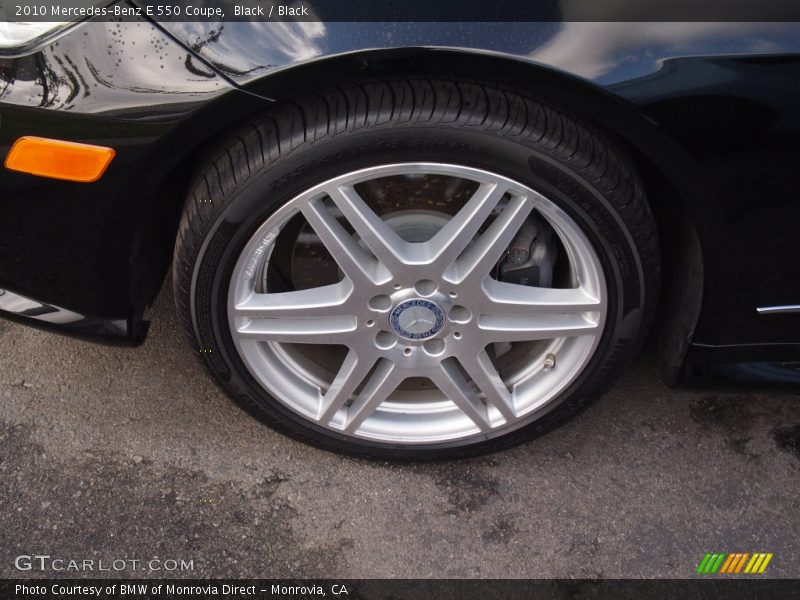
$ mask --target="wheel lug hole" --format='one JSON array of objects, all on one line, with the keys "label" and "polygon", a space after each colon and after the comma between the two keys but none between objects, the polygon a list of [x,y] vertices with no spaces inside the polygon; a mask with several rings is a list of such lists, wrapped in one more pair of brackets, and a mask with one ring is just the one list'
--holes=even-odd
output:
[{"label": "wheel lug hole", "polygon": [[431,280],[427,279],[423,279],[416,282],[414,287],[416,291],[419,295],[424,297],[433,295],[437,291],[438,287],[437,283]]},{"label": "wheel lug hole", "polygon": [[397,283],[393,285],[393,289],[398,290],[402,288],[402,285],[399,283]]},{"label": "wheel lug hole", "polygon": [[462,333],[459,331],[457,331],[453,333],[453,337],[457,340],[462,338]]},{"label": "wheel lug hole", "polygon": [[427,354],[433,356],[437,356],[443,353],[445,349],[445,344],[443,340],[439,339],[433,339],[427,340],[423,343],[423,348]]},{"label": "wheel lug hole", "polygon": [[411,356],[413,352],[412,348],[408,347],[407,347],[403,350],[403,354],[406,356]]},{"label": "wheel lug hole", "polygon": [[451,291],[448,293],[449,297],[454,298],[454,299],[458,297],[458,293],[453,291]]},{"label": "wheel lug hole", "polygon": [[382,330],[376,335],[375,339],[375,343],[378,348],[386,350],[391,348],[397,343],[397,339],[395,335],[388,331]]},{"label": "wheel lug hole", "polygon": [[467,308],[463,306],[459,305],[454,305],[451,309],[449,313],[449,318],[452,322],[459,323],[468,323],[472,319],[472,315],[471,311]]},{"label": "wheel lug hole", "polygon": [[367,327],[371,327],[374,326],[375,322],[373,319],[370,319],[366,321],[366,325]]},{"label": "wheel lug hole", "polygon": [[390,307],[391,309],[392,301],[388,295],[383,294],[372,297],[368,302],[369,308],[375,311],[383,312],[388,311]]}]

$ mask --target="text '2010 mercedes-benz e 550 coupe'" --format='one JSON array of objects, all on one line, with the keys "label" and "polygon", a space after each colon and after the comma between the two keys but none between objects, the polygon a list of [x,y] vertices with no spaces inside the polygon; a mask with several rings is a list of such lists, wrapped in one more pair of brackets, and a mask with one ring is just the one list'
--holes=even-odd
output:
[{"label": "text '2010 mercedes-benz e 550 coupe'", "polygon": [[80,22],[0,22],[0,315],[96,340],[140,343],[148,330],[143,317],[171,267],[177,309],[200,362],[233,399],[274,428],[318,446],[361,456],[410,459],[462,457],[513,445],[561,424],[605,390],[650,334],[663,378],[672,385],[687,376],[799,382],[800,378],[800,24],[791,23],[521,21],[515,22],[231,21],[156,19],[154,0],[91,4],[92,8],[126,10],[121,20],[93,12]]}]

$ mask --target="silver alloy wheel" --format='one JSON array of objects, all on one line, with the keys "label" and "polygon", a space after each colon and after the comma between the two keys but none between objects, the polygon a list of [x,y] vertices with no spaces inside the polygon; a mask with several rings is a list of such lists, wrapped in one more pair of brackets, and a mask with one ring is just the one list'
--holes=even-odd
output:
[{"label": "silver alloy wheel", "polygon": [[[542,415],[586,367],[602,335],[606,316],[606,284],[597,254],[575,221],[545,196],[504,176],[465,166],[435,163],[403,163],[378,166],[347,173],[313,187],[281,207],[264,222],[247,243],[234,268],[229,289],[228,318],[234,343],[249,372],[276,400],[314,424],[354,438],[403,444],[470,443],[516,430]],[[475,190],[462,207],[426,241],[407,241],[371,209],[356,189],[359,184],[393,176],[416,177],[430,173],[475,182]],[[335,261],[342,275],[340,282],[291,292],[259,289],[260,274],[269,263],[281,231],[299,212]],[[554,229],[566,255],[572,288],[527,287],[499,281],[490,275],[533,210]],[[313,347],[344,347],[342,363],[328,377],[295,350]],[[522,359],[501,367],[493,348],[508,342],[523,345]],[[399,385],[410,378],[425,380],[433,386],[413,389]]]}]

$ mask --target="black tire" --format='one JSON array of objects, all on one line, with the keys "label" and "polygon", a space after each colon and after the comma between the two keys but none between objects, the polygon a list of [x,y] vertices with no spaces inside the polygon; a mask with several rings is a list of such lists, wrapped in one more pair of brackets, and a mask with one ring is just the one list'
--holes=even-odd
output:
[{"label": "black tire", "polygon": [[[509,447],[547,431],[564,422],[606,389],[645,335],[654,314],[659,284],[659,254],[656,228],[637,173],[623,151],[599,129],[513,91],[479,83],[399,79],[379,82],[355,83],[282,103],[255,117],[228,138],[200,170],[188,195],[175,249],[174,282],[176,303],[196,353],[220,384],[242,407],[273,427],[297,439],[330,450],[373,458],[427,460],[468,456]],[[609,304],[606,328],[592,360],[577,379],[543,417],[504,436],[464,446],[402,446],[355,440],[311,424],[268,395],[249,373],[234,348],[226,317],[228,283],[239,252],[255,230],[274,210],[304,190],[345,172],[378,164],[409,161],[453,162],[496,172],[536,189],[558,204],[582,227],[600,257],[608,287]]]}]

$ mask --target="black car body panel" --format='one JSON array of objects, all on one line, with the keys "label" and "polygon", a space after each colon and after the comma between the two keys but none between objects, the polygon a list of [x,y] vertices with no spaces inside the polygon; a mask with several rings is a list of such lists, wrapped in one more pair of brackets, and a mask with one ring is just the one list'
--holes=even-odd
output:
[{"label": "black car body panel", "polygon": [[[145,22],[89,22],[30,56],[0,60],[0,156],[23,134],[108,145],[119,153],[104,177],[94,184],[72,184],[1,170],[0,288],[95,319],[127,321],[126,335],[141,340],[143,312],[157,292],[169,262],[180,210],[192,169],[219,134],[238,121],[276,101],[351,79],[417,75],[489,80],[524,90],[594,123],[619,139],[641,167],[663,231],[665,270],[671,272],[662,301],[669,361],[679,371],[687,352],[692,363],[800,361],[800,313],[761,315],[756,307],[800,304],[800,202],[796,191],[800,185],[800,24],[710,23],[155,23]],[[686,243],[687,235],[697,239],[696,249]]]},{"label": "black car body panel", "polygon": [[[54,180],[1,170],[3,216],[0,220],[0,288],[49,304],[103,320],[129,320],[129,335],[141,339],[141,312],[159,288],[168,264],[183,195],[193,165],[186,158],[230,121],[232,115],[253,110],[254,98],[235,89],[201,62],[188,58],[181,47],[148,21],[137,23],[88,22],[32,56],[0,60],[0,153],[4,158],[13,142],[24,135],[70,140],[113,147],[118,153],[102,180],[89,184]],[[222,107],[215,101],[223,95],[226,99]]]}]

